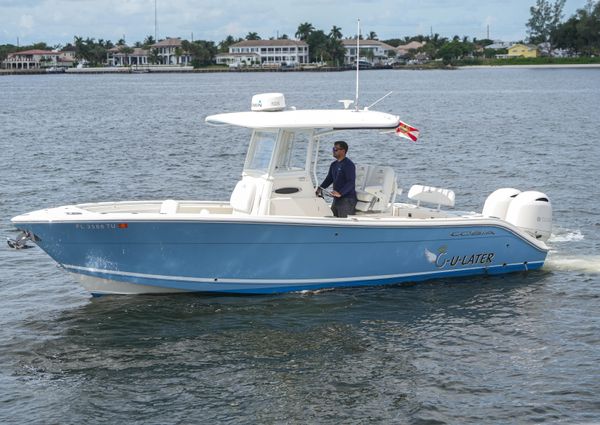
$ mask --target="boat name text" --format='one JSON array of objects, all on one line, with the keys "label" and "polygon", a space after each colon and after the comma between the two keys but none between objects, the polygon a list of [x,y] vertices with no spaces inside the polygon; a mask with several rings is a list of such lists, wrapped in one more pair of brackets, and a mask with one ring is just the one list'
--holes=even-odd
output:
[{"label": "boat name text", "polygon": [[450,235],[453,237],[458,237],[477,236],[481,236],[494,235],[496,234],[492,231],[455,231],[457,232],[452,232]]},{"label": "boat name text", "polygon": [[447,253],[443,252],[437,255],[435,262],[435,266],[439,268],[450,267],[463,266],[479,264],[487,264],[492,263],[495,253],[480,253],[469,255],[457,256],[453,256],[449,258],[445,258]]}]

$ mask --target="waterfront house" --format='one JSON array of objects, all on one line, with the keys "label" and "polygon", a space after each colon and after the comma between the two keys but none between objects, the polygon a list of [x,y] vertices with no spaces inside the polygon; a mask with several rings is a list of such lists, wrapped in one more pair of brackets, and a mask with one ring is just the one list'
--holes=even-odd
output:
[{"label": "waterfront house", "polygon": [[397,58],[406,58],[417,52],[417,50],[425,46],[426,42],[412,41],[406,44],[397,46],[395,50]]},{"label": "waterfront house", "polygon": [[255,63],[265,66],[279,66],[283,65],[290,66],[305,64],[309,62],[309,49],[308,44],[303,41],[284,39],[276,40],[244,40],[229,46],[229,52],[217,55],[217,63],[233,65],[238,66],[244,63],[249,64]]},{"label": "waterfront house", "polygon": [[533,45],[528,45],[517,43],[508,48],[508,58],[515,57],[534,58],[540,56],[540,52],[537,46]]},{"label": "waterfront house", "polygon": [[159,63],[167,65],[191,65],[192,58],[190,54],[182,49],[182,42],[181,38],[171,38],[167,37],[166,39],[160,41],[152,46],[152,48],[157,49]]},{"label": "waterfront house", "polygon": [[27,50],[9,54],[7,58],[1,64],[3,69],[24,70],[37,70],[51,68],[65,68],[72,67],[74,63],[74,59],[69,53],[57,51],[41,50]]},{"label": "waterfront house", "polygon": [[495,40],[494,43],[485,46],[485,49],[489,49],[498,50],[507,49],[513,46],[516,43],[510,42],[506,42],[499,40]]},{"label": "waterfront house", "polygon": [[108,66],[142,66],[148,65],[148,50],[140,48],[133,48],[131,53],[126,53],[125,46],[117,46],[107,51],[107,62]]},{"label": "waterfront house", "polygon": [[378,40],[360,40],[360,51],[357,58],[356,46],[357,42],[356,39],[346,39],[341,41],[346,50],[345,54],[344,63],[347,65],[351,65],[355,63],[357,59],[362,61],[366,61],[374,65],[387,63],[392,58],[396,56],[396,52],[395,48]]},{"label": "waterfront house", "polygon": [[261,59],[260,54],[254,52],[252,53],[220,53],[216,55],[216,63],[222,65],[227,65],[231,67],[236,67],[247,66],[261,63]]}]

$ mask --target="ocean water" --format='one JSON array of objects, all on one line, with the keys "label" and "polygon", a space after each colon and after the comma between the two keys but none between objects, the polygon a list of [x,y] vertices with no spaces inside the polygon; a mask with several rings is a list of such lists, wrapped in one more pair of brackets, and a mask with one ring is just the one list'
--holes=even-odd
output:
[{"label": "ocean water", "polygon": [[[92,298],[37,248],[17,252],[0,246],[0,424],[131,423],[158,424],[218,423],[408,423],[413,424],[600,423],[600,167],[600,69],[469,69],[455,71],[368,71],[361,73],[361,104],[366,107],[391,90],[395,92],[375,108],[396,114],[422,131],[419,143],[410,143],[385,134],[347,133],[353,161],[394,166],[405,191],[415,182],[454,189],[461,210],[481,210],[485,197],[499,187],[539,190],[548,194],[555,211],[549,259],[541,271],[500,276],[438,280],[410,285],[263,296],[137,296]],[[0,78],[0,232],[13,237],[10,217],[35,209],[78,202],[136,199],[227,199],[240,175],[249,133],[245,129],[208,127],[203,120],[208,114],[249,109],[251,95],[262,92],[284,92],[288,105],[301,108],[336,107],[338,99],[354,99],[354,72],[176,75],[91,75],[7,76]],[[343,266],[343,255],[324,260]],[[322,174],[329,159],[323,148]]]}]

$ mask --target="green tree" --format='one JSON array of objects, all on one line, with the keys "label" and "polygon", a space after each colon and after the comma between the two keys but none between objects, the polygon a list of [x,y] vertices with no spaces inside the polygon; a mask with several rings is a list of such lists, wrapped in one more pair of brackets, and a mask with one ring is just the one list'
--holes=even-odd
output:
[{"label": "green tree", "polygon": [[148,60],[151,64],[155,64],[159,63],[159,59],[160,60],[158,48],[151,48],[149,51],[148,56]]},{"label": "green tree", "polygon": [[86,38],[85,41],[82,37],[74,36],[75,53],[75,57],[80,60],[84,60],[91,66],[99,66],[103,64],[106,58],[106,53],[108,49],[112,47],[112,43],[110,41],[104,42],[104,40],[99,40],[97,43],[94,38]]},{"label": "green tree", "polygon": [[339,40],[342,39],[343,36],[341,31],[342,29],[341,28],[334,25],[330,31],[329,36],[331,39],[335,39]]},{"label": "green tree", "polygon": [[378,40],[378,36],[377,36],[376,32],[372,31],[370,31],[368,35],[368,38],[366,39],[373,40]]},{"label": "green tree", "polygon": [[[181,57],[184,53],[183,49],[180,47],[176,47],[174,53],[174,54],[176,58],[176,63],[179,64],[180,64],[180,59]],[[187,49],[186,50],[187,52]]]},{"label": "green tree", "polygon": [[297,30],[295,34],[296,38],[303,41],[306,41],[309,37],[315,30],[314,26],[311,23],[305,22],[299,25]]},{"label": "green tree", "polygon": [[214,61],[214,58],[217,52],[217,48],[214,42],[210,41],[200,40],[195,41],[191,44],[188,40],[183,40],[181,48],[185,51],[189,53],[192,59],[191,63],[194,68],[211,65]]},{"label": "green tree", "polygon": [[227,37],[218,44],[218,51],[221,53],[226,53],[229,51],[229,47],[234,44],[243,40],[242,38],[235,39],[232,35],[228,35]]},{"label": "green tree", "polygon": [[151,47],[155,44],[156,44],[156,41],[153,36],[149,35],[145,37],[143,44],[143,48],[148,49]]},{"label": "green tree", "polygon": [[528,29],[529,40],[531,43],[538,44],[544,42],[549,42],[551,39],[551,34],[557,29],[561,22],[563,15],[563,9],[566,0],[556,0],[553,4],[548,0],[536,0],[536,5],[529,8],[530,10],[531,16],[526,25]]},{"label": "green tree", "polygon": [[261,37],[257,34],[259,33],[253,32],[248,32],[248,33],[245,38],[247,40],[261,40]]},{"label": "green tree", "polygon": [[577,10],[576,14],[570,18],[564,23],[558,26],[552,34],[552,42],[558,47],[568,49],[584,55],[600,55],[600,1],[596,2],[588,1],[588,3],[584,8]]},{"label": "green tree", "polygon": [[338,66],[338,67],[344,64],[346,50],[343,44],[341,39],[329,37],[329,39],[326,45],[327,53],[327,59],[331,61],[333,65]]},{"label": "green tree", "polygon": [[325,33],[321,30],[313,30],[309,35],[306,41],[309,46],[309,50],[310,58],[311,62],[315,62],[323,60],[329,60],[331,59],[328,52],[328,45],[329,39]]},{"label": "green tree", "polygon": [[460,41],[454,40],[446,43],[437,51],[437,57],[440,57],[442,59],[443,63],[447,65],[452,63],[455,60],[463,56],[463,49],[461,45]]}]

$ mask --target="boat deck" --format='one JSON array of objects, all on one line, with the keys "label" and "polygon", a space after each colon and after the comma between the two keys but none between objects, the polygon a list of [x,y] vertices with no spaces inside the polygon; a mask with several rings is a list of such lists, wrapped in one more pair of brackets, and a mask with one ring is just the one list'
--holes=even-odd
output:
[{"label": "boat deck", "polygon": [[[224,201],[191,201],[167,200],[165,201],[135,201],[80,204],[69,207],[92,213],[107,214],[158,214],[168,216],[187,216],[196,215],[200,216],[227,215],[240,215],[234,212],[229,203]],[[482,215],[474,212],[451,211],[434,209],[405,203],[395,203],[388,211],[380,212],[368,212],[356,211],[354,218],[389,218],[426,219],[465,217],[474,218]],[[308,218],[320,218],[318,217],[304,217]]]}]

